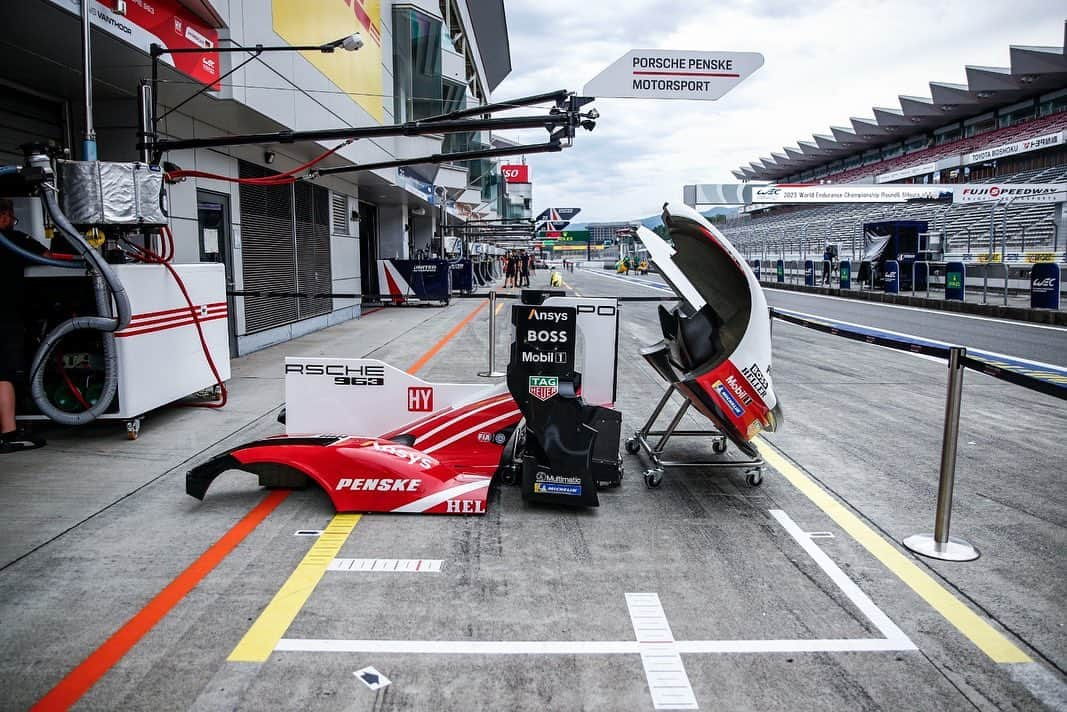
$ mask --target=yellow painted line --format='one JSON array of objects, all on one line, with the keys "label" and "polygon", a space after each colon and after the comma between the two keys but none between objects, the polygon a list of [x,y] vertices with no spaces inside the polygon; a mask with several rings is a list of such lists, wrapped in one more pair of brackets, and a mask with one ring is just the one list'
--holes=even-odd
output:
[{"label": "yellow painted line", "polygon": [[332,520],[294,571],[228,657],[229,662],[265,662],[269,657],[325,573],[329,564],[335,557],[362,516],[358,514],[336,514]]},{"label": "yellow painted line", "polygon": [[996,663],[1027,663],[1032,661],[1029,656],[1000,633],[983,618],[975,613],[909,558],[845,507],[765,441],[757,438],[756,443],[765,461],[779,472],[844,530]]}]

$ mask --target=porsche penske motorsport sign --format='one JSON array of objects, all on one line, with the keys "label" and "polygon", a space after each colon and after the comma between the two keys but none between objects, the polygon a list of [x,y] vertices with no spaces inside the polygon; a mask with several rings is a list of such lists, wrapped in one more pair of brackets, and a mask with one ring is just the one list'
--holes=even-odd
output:
[{"label": "porsche penske motorsport sign", "polygon": [[750,76],[764,64],[763,54],[753,52],[715,52],[684,50],[635,50],[630,51],[605,69],[584,86],[583,93],[587,96],[624,98],[717,100]]}]

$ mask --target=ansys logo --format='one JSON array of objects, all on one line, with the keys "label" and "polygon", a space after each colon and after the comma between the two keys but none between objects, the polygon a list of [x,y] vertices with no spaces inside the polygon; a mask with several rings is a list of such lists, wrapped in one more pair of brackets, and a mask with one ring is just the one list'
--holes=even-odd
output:
[{"label": "ansys logo", "polygon": [[529,393],[535,397],[542,401],[546,401],[558,393],[558,377],[529,376]]}]

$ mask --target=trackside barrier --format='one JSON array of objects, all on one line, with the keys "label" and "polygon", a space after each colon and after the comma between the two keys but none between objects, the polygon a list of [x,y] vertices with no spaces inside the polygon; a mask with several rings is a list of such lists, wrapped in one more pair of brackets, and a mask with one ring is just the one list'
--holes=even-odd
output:
[{"label": "trackside barrier", "polygon": [[804,276],[804,286],[814,286],[815,284],[814,262],[811,260],[804,260],[803,264]]},{"label": "trackside barrier", "polygon": [[851,284],[852,274],[851,267],[851,261],[846,259],[839,262],[839,288],[845,290],[851,290]]},{"label": "trackside barrier", "polygon": [[900,282],[899,265],[898,261],[894,260],[885,260],[883,271],[884,289],[885,293],[894,294],[898,294]]},{"label": "trackside barrier", "polygon": [[1030,296],[1031,308],[1050,309],[1059,309],[1060,303],[1060,267],[1054,263],[1036,263],[1031,270],[1030,279]]},{"label": "trackside barrier", "polygon": [[945,300],[965,301],[966,270],[966,265],[962,262],[947,262],[946,267],[945,290]]},{"label": "trackside barrier", "polygon": [[950,528],[963,376],[963,369],[968,368],[996,378],[1067,401],[1067,385],[1063,386],[994,364],[980,357],[968,356],[966,348],[913,336],[903,337],[878,330],[861,327],[844,327],[836,323],[797,313],[770,308],[771,316],[799,326],[854,340],[904,351],[948,359],[949,373],[934,533],[911,536],[903,540],[904,546],[915,553],[932,558],[955,561],[969,561],[979,557],[979,552],[967,542],[950,537]]},{"label": "trackside barrier", "polygon": [[911,283],[912,287],[912,295],[914,296],[917,291],[925,291],[927,299],[929,296],[929,263],[925,261],[915,261],[911,263],[912,275]]},{"label": "trackside barrier", "polygon": [[776,274],[776,281],[779,283],[784,283],[785,279],[784,261],[782,259],[778,259],[775,264]]}]

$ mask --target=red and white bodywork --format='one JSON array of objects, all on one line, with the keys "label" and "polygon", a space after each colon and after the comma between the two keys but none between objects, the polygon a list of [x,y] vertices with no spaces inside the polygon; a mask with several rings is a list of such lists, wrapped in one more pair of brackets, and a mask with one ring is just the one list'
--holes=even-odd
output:
[{"label": "red and white bodywork", "polygon": [[671,206],[664,214],[674,246],[643,226],[636,231],[659,271],[685,303],[685,314],[661,312],[665,339],[661,349],[649,348],[644,355],[663,377],[672,383],[745,452],[757,456],[750,442],[761,430],[774,431],[782,420],[781,411],[771,377],[771,339],[770,318],[763,290],[742,256],[726,238],[700,214],[688,206]]},{"label": "red and white bodywork", "polygon": [[[263,485],[295,485],[305,477],[322,486],[339,512],[385,512],[447,514],[485,514],[489,484],[501,461],[503,449],[522,416],[505,385],[429,383],[375,359],[292,357],[286,359],[287,435],[254,442],[229,451],[192,470],[187,477],[187,492],[201,499],[215,476],[230,468],[259,474]],[[360,436],[308,434],[327,431],[367,434]]]}]

